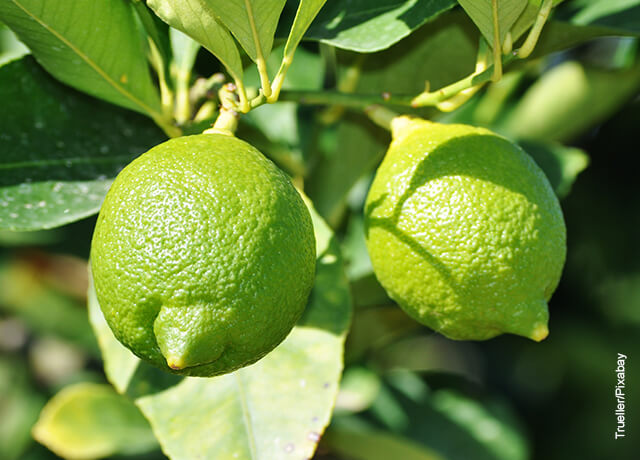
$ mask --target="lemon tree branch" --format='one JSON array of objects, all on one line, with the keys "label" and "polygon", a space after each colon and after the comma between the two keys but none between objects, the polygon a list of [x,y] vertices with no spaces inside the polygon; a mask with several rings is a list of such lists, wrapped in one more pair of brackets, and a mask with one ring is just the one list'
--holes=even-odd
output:
[{"label": "lemon tree branch", "polygon": [[[416,108],[420,107],[435,106],[457,95],[463,91],[491,80],[493,73],[493,65],[479,73],[474,73],[452,84],[432,92],[427,91],[416,97],[409,95],[393,95],[389,93],[367,94],[336,91],[327,91],[283,90],[278,100],[285,101],[294,101],[302,104],[317,105],[340,105],[351,108],[362,109],[372,105],[404,107],[411,107]],[[505,63],[513,60],[513,56],[506,56]]]},{"label": "lemon tree branch", "polygon": [[[280,100],[287,101],[295,101],[302,104],[319,105],[335,105],[353,108],[361,110],[373,105],[402,107],[407,106],[414,108],[432,106],[444,111],[452,110],[465,101],[479,89],[480,85],[494,80],[497,75],[502,75],[502,67],[517,58],[523,59],[529,56],[533,50],[540,36],[541,31],[550,13],[553,0],[544,0],[534,24],[523,46],[517,51],[502,56],[502,46],[494,46],[494,64],[487,67],[486,56],[486,43],[481,45],[475,71],[468,76],[462,79],[435,91],[426,90],[417,96],[401,95],[393,95],[389,93],[369,94],[363,94],[338,91],[281,91]],[[509,48],[511,43],[504,43]],[[511,41],[509,36],[505,42]],[[500,43],[497,38],[494,43]]]},{"label": "lemon tree branch", "polygon": [[288,70],[292,62],[295,49],[295,47],[292,52],[284,55],[279,69],[273,82],[271,95],[267,97],[267,101],[271,103],[277,101],[280,94],[285,77]]}]

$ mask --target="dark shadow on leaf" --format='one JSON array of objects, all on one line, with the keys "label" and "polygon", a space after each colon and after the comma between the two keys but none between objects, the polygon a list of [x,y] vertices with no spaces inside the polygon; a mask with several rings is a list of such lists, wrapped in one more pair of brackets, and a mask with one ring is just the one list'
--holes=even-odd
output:
[{"label": "dark shadow on leaf", "polygon": [[182,382],[185,377],[171,374],[155,367],[141,360],[135,372],[129,381],[126,391],[127,395],[134,399],[137,398],[147,396],[164,391]]},{"label": "dark shadow on leaf", "polygon": [[[424,42],[440,34],[447,33],[454,29],[465,35],[470,43],[476,43],[478,38],[472,24],[466,15],[451,12],[441,16],[437,20],[418,30],[390,48],[368,56],[364,63],[362,73],[365,75],[372,72],[383,72],[397,65],[397,63],[404,60],[417,49],[423,46]],[[425,83],[421,79],[426,76],[421,74],[430,69],[423,69],[420,62],[415,62],[416,68],[422,70],[417,76],[421,86]],[[451,82],[442,82],[438,81],[433,83],[437,86]],[[470,71],[474,70],[470,66]],[[408,89],[403,92],[408,92]]]},{"label": "dark shadow on leaf", "polygon": [[315,282],[302,318],[298,322],[298,326],[318,328],[337,335],[344,334],[349,327],[351,316],[350,306],[351,300],[349,288],[338,244],[334,236],[332,236],[326,251],[318,256],[317,261]]},{"label": "dark shadow on leaf", "polygon": [[539,142],[522,140],[519,144],[534,160],[539,167],[543,170],[554,190],[557,194],[563,181],[563,166],[557,155],[547,146]]}]

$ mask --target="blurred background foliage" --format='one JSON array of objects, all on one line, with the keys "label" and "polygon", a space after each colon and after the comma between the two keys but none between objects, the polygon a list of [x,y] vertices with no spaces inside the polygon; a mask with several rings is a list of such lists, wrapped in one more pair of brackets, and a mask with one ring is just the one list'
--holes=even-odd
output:
[{"label": "blurred background foliage", "polygon": [[[568,229],[568,258],[561,284],[551,301],[550,337],[539,344],[508,335],[485,342],[457,342],[448,340],[415,323],[393,304],[376,281],[363,242],[362,205],[374,170],[389,143],[388,134],[374,126],[361,113],[285,102],[260,108],[244,117],[238,135],[254,144],[293,176],[304,181],[305,189],[341,241],[356,310],[345,350],[346,366],[334,418],[318,449],[316,459],[398,459],[487,460],[636,458],[640,448],[637,420],[640,403],[640,369],[635,358],[640,355],[640,190],[635,169],[640,121],[640,60],[637,37],[600,37],[619,25],[614,15],[597,15],[586,1],[569,1],[555,13],[559,22],[550,24],[539,44],[541,57],[511,65],[502,81],[487,86],[458,110],[444,114],[427,108],[419,114],[445,122],[461,122],[487,126],[521,143],[544,169],[561,200]],[[86,394],[84,405],[70,409],[59,393],[48,417],[69,417],[80,428],[101,412],[100,432],[67,433],[69,444],[56,451],[70,458],[97,457],[149,459],[164,458],[134,406],[112,409],[99,351],[86,313],[87,260],[95,218],[91,217],[54,230],[33,232],[0,231],[0,458],[5,460],[58,458],[34,439],[39,430],[33,428],[46,402],[62,388]],[[317,43],[307,43],[299,51],[284,89],[314,89],[338,87],[344,91],[418,93],[428,79],[435,88],[461,78],[473,69],[478,37],[468,18],[457,8],[421,28],[389,49],[364,56]],[[627,422],[629,437],[615,441],[614,390],[616,353],[627,354]],[[25,53],[24,49],[6,29],[0,27],[0,64]],[[578,46],[559,46],[561,36],[574,24],[588,25]],[[203,51],[196,60],[197,75],[208,75],[220,69]],[[121,430],[126,418],[137,435],[135,445]],[[94,451],[75,445],[90,440]]]}]

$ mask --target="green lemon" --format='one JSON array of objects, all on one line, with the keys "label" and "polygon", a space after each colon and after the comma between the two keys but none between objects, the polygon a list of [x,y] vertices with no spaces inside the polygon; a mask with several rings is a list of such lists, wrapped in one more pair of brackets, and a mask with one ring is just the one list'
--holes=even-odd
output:
[{"label": "green lemon", "polygon": [[235,137],[221,134],[203,134],[170,140],[153,148],[132,162],[116,178],[100,211],[92,243],[91,262],[97,297],[105,317],[115,336],[138,356],[162,368],[182,375],[211,376],[226,373],[255,362],[277,346],[288,334],[303,311],[314,280],[315,268],[315,239],[309,211],[288,178],[256,149]]},{"label": "green lemon", "polygon": [[393,121],[393,140],[372,184],[365,204],[367,244],[376,275],[390,296],[413,318],[452,339],[483,340],[505,333],[517,334],[539,341],[548,335],[548,301],[558,284],[566,256],[566,230],[560,206],[544,174],[527,154],[511,142],[485,129],[461,125],[445,125],[400,116]]}]

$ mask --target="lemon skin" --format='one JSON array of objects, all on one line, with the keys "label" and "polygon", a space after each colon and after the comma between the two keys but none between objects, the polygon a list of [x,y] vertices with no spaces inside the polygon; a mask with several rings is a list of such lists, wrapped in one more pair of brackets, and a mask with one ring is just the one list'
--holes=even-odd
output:
[{"label": "lemon skin", "polygon": [[227,373],[257,361],[280,343],[288,334],[302,313],[312,286],[315,272],[315,241],[310,213],[287,176],[252,146],[232,136],[220,134],[203,134],[172,139],[155,147],[132,162],[116,178],[101,209],[92,241],[91,266],[98,300],[105,317],[116,338],[141,358],[169,372],[194,376],[212,376]]},{"label": "lemon skin", "polygon": [[529,156],[513,143],[485,129],[462,125],[447,125],[399,116],[393,123],[393,140],[368,193],[365,208],[367,245],[377,277],[390,296],[413,318],[452,339],[467,340],[485,340],[503,333],[513,333],[539,341],[548,335],[548,301],[558,284],[566,256],[566,230],[560,206],[545,175]]}]

